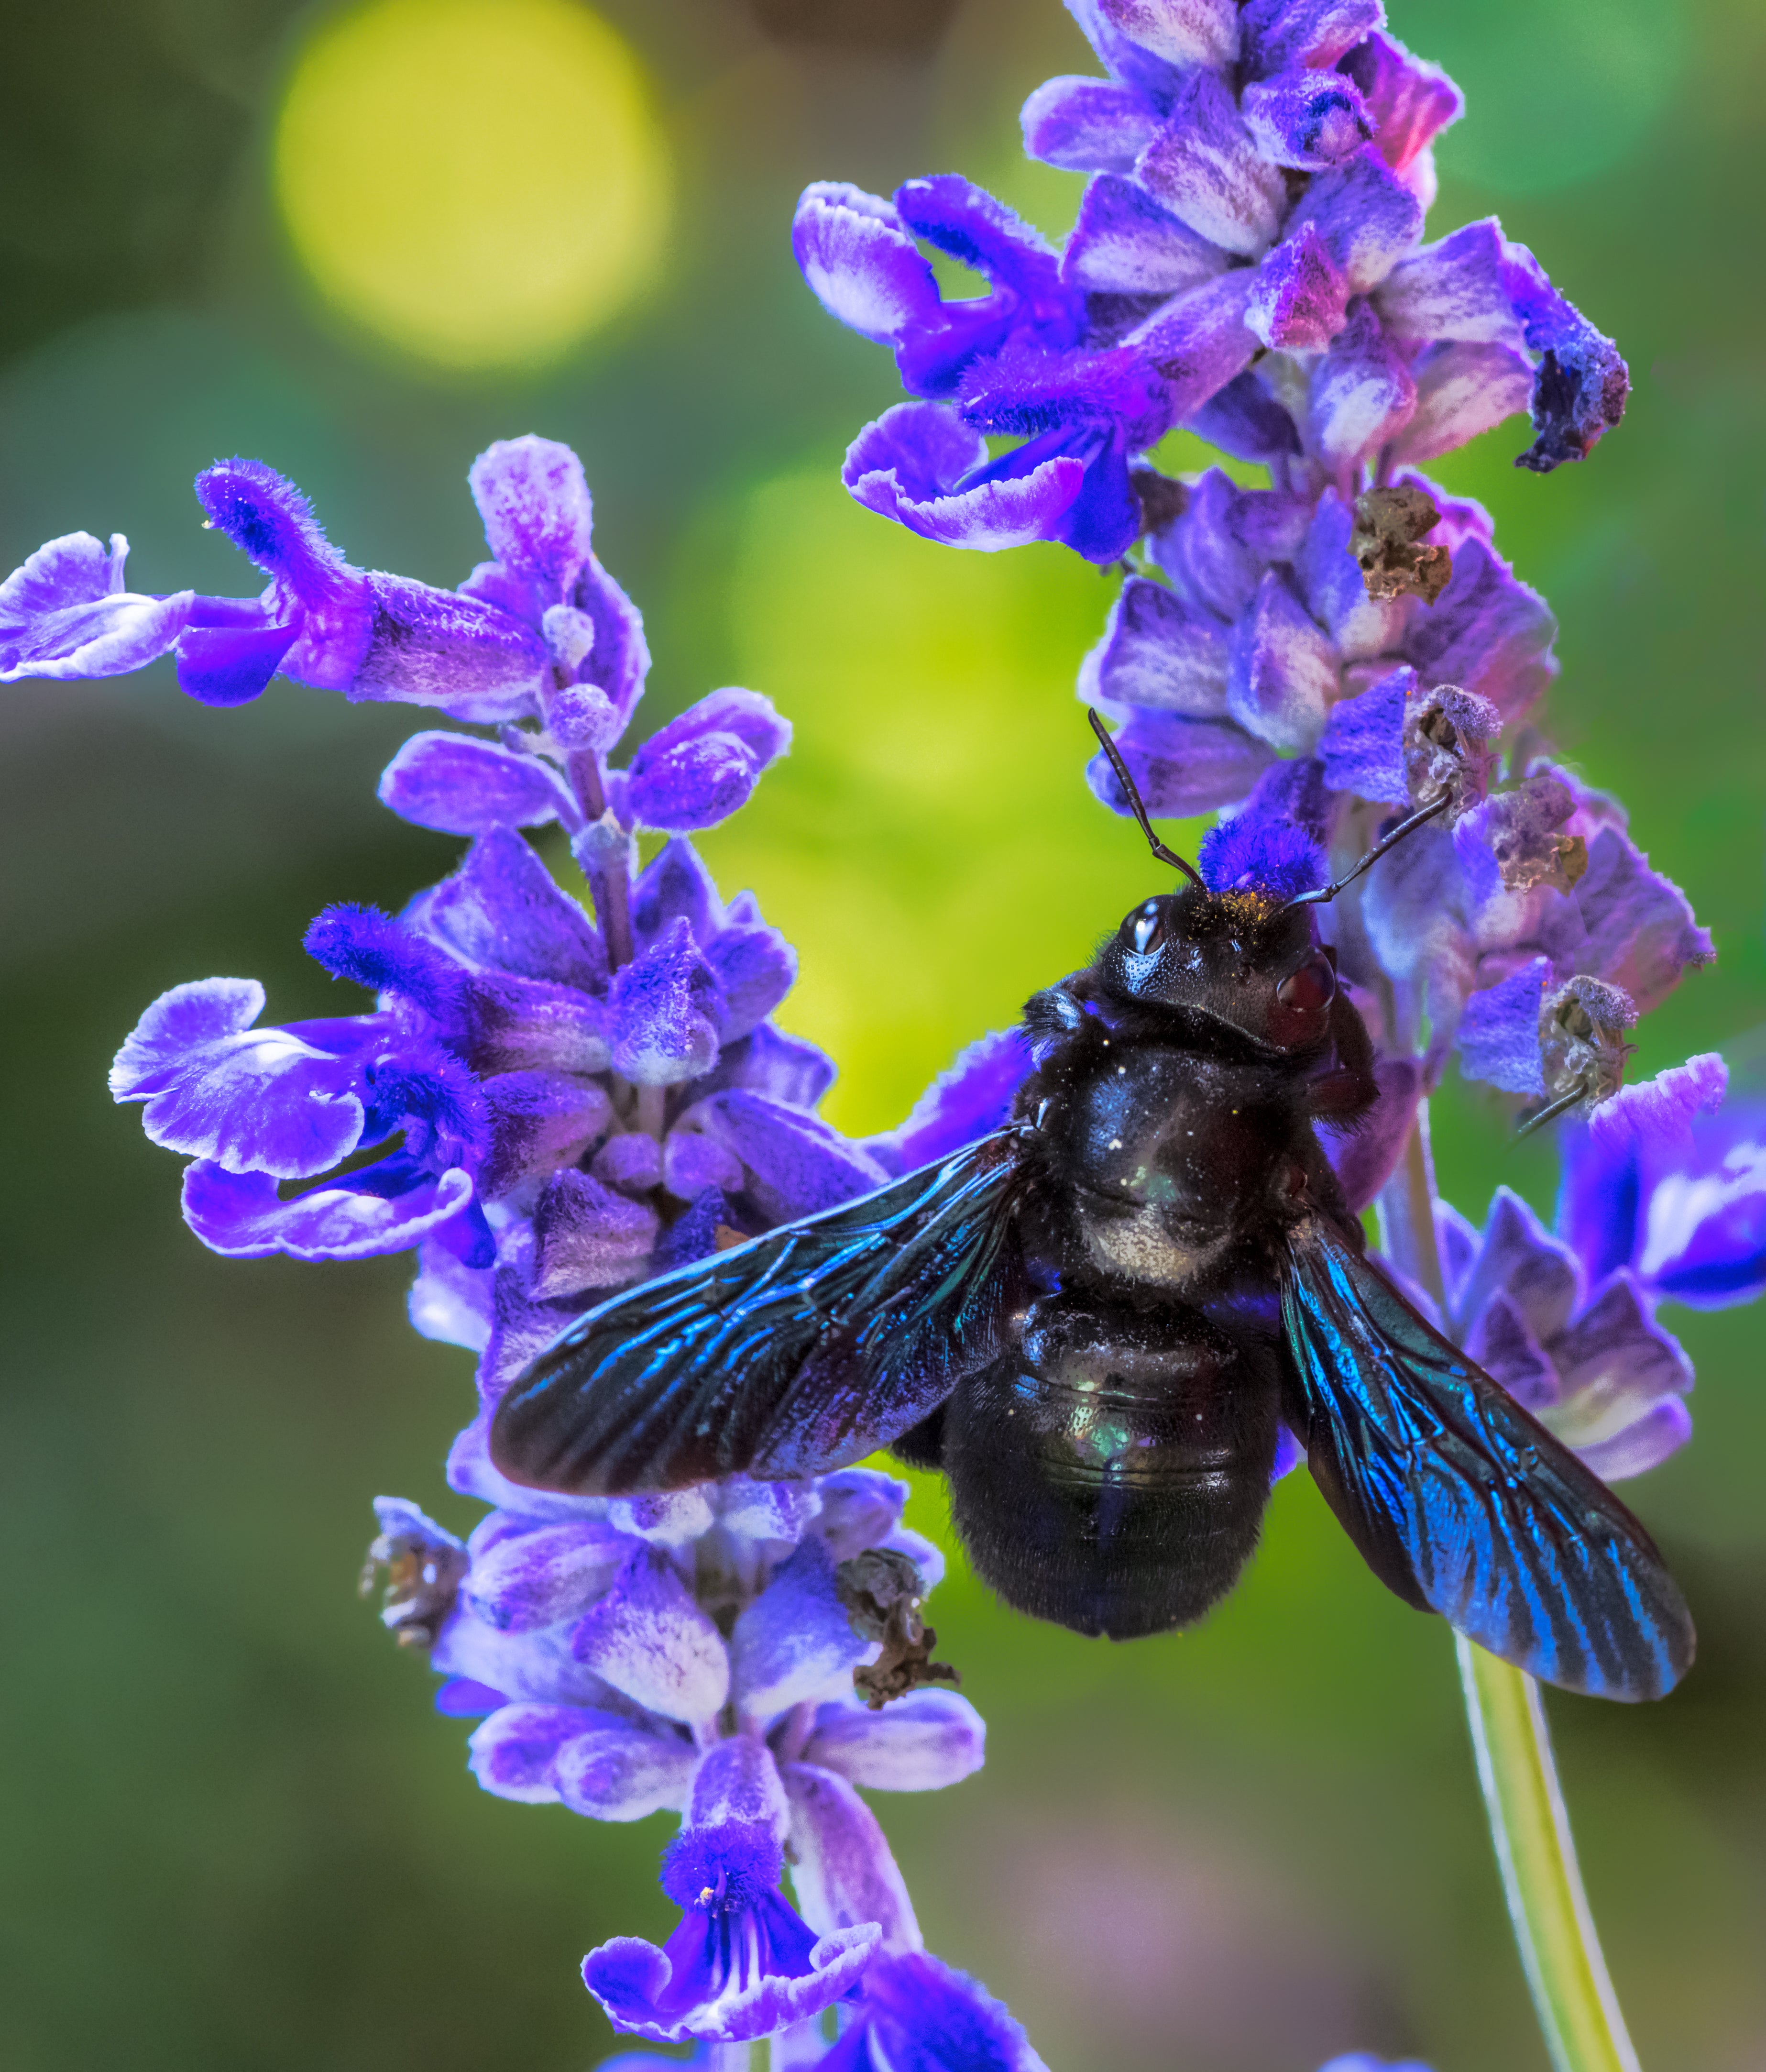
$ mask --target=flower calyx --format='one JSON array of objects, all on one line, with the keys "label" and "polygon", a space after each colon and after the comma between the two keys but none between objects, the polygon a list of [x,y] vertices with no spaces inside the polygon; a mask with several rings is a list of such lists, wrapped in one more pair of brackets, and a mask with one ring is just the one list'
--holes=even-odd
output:
[{"label": "flower calyx", "polygon": [[1357,497],[1349,550],[1361,568],[1368,598],[1384,602],[1409,595],[1419,596],[1426,604],[1433,605],[1449,583],[1452,571],[1452,552],[1444,544],[1423,544],[1425,536],[1439,522],[1441,513],[1427,492],[1415,484],[1373,489]]},{"label": "flower calyx", "polygon": [[960,1675],[952,1665],[930,1659],[938,1637],[921,1616],[924,1585],[916,1564],[898,1549],[873,1548],[838,1565],[835,1577],[837,1593],[856,1632],[866,1639],[882,1644],[878,1661],[853,1671],[854,1689],[873,1712],[917,1688],[936,1683],[960,1684]]}]

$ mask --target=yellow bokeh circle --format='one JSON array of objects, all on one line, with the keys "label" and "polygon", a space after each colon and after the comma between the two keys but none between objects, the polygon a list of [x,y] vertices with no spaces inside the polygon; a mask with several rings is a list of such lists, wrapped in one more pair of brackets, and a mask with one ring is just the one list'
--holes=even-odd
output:
[{"label": "yellow bokeh circle", "polygon": [[638,63],[615,31],[577,0],[373,0],[322,22],[294,63],[273,141],[275,189],[294,246],[324,296],[403,351],[463,371],[532,364],[556,358],[642,290],[657,269],[670,211],[670,162]]}]

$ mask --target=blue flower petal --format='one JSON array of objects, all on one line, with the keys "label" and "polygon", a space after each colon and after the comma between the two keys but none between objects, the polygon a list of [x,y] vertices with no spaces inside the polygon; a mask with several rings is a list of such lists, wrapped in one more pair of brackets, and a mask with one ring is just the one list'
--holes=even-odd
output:
[{"label": "blue flower petal", "polygon": [[807,284],[829,313],[852,329],[877,343],[894,343],[911,327],[937,322],[941,302],[936,279],[893,204],[844,183],[815,183],[800,199],[793,226],[793,251]]},{"label": "blue flower petal", "polygon": [[[409,702],[435,708],[468,723],[499,724],[535,717],[550,678],[551,659],[544,637],[521,619],[459,592],[443,590],[406,578],[376,573],[365,578],[372,605],[372,630],[347,685],[353,697]],[[287,672],[317,682],[305,657],[314,640],[310,627],[300,646],[288,659]]]},{"label": "blue flower petal", "polygon": [[1203,238],[1241,257],[1254,257],[1275,240],[1289,203],[1282,171],[1266,157],[1242,117],[1229,86],[1211,69],[1190,72],[1180,88],[1168,122],[1144,153],[1136,169],[1136,177],[1166,208]]},{"label": "blue flower petal", "polygon": [[700,1126],[713,1134],[741,1160],[747,1175],[746,1194],[770,1222],[785,1222],[852,1199],[885,1183],[889,1175],[879,1162],[819,1118],[759,1093],[734,1088],[714,1094],[700,1104],[695,1112]]},{"label": "blue flower petal", "polygon": [[477,835],[495,827],[531,826],[577,816],[575,801],[552,766],[536,756],[522,754],[476,737],[445,732],[425,732],[413,736],[403,744],[379,780],[378,796],[390,809],[415,824],[454,834]]},{"label": "blue flower petal", "polygon": [[122,534],[113,535],[109,550],[89,534],[78,532],[53,540],[38,549],[0,585],[0,682],[26,678],[84,679],[129,673],[157,657],[174,644],[188,619],[195,601],[189,590],[162,598],[129,593],[121,586],[128,544]]},{"label": "blue flower petal", "polygon": [[803,1753],[803,1760],[868,1790],[918,1790],[943,1789],[976,1772],[984,1763],[985,1725],[971,1704],[956,1692],[925,1689],[911,1692],[877,1712],[851,1698],[820,1705]]},{"label": "blue flower petal", "polygon": [[764,769],[789,747],[791,730],[764,696],[736,688],[714,692],[649,737],[639,749],[628,770],[627,811],[640,825],[679,833],[717,825],[745,804]]},{"label": "blue flower petal", "polygon": [[261,694],[303,629],[298,619],[286,623],[258,626],[187,626],[179,638],[176,651],[179,688],[199,702],[224,708],[248,702]]},{"label": "blue flower petal", "polygon": [[285,1029],[253,1027],[265,1003],[262,987],[249,980],[212,980],[175,987],[150,1005],[117,1055],[109,1079],[115,1100],[145,1101],[144,1127],[153,1142],[214,1163],[227,1172],[297,1179],[323,1173],[356,1148],[364,1128],[366,1051],[385,1041],[389,1032],[373,1022],[330,1023],[328,1048]]},{"label": "blue flower petal", "polygon": [[770,1720],[791,1707],[850,1686],[851,1671],[877,1655],[877,1644],[859,1635],[836,1587],[833,1560],[825,1544],[814,1537],[805,1540],[738,1618],[731,1635],[732,1692],[738,1705],[758,1719]]},{"label": "blue flower petal", "polygon": [[1345,327],[1349,288],[1314,224],[1306,223],[1260,261],[1244,319],[1246,327],[1261,343],[1276,350],[1316,351],[1327,347]]},{"label": "blue flower petal", "polygon": [[1371,801],[1408,807],[1411,802],[1404,764],[1403,738],[1407,696],[1416,680],[1414,671],[1406,668],[1394,671],[1356,697],[1342,699],[1332,711],[1317,749],[1326,783],[1333,789],[1350,791]]},{"label": "blue flower petal", "polygon": [[1321,171],[1351,157],[1374,138],[1376,125],[1356,84],[1345,74],[1301,66],[1285,69],[1249,84],[1241,97],[1241,111],[1254,138],[1274,163],[1304,171]]},{"label": "blue flower petal", "polygon": [[[864,1993],[840,2041],[823,2061],[817,2072],[876,2072],[882,2066],[894,2072],[1046,2072],[1046,2067],[1006,2008],[975,1980],[922,1951],[878,1956],[865,1975]],[[1422,2067],[1394,2067],[1392,2072],[1425,2072]]]},{"label": "blue flower petal", "polygon": [[593,506],[581,462],[571,448],[531,434],[512,440],[495,442],[474,459],[467,477],[494,559],[511,573],[543,590],[548,601],[567,595],[591,557]]},{"label": "blue flower petal", "polygon": [[1028,156],[1065,170],[1127,175],[1160,126],[1159,113],[1144,97],[1129,87],[1090,76],[1064,76],[1051,79],[1033,91],[1023,105],[1021,118],[1025,150]]},{"label": "blue flower petal", "polygon": [[1466,1076],[1486,1081],[1510,1092],[1539,1097],[1546,1092],[1542,1073],[1539,1022],[1542,996],[1552,973],[1550,960],[1540,956],[1493,985],[1473,993],[1467,1003],[1456,1033],[1461,1070]]},{"label": "blue flower petal", "polygon": [[[1184,715],[1131,708],[1127,722],[1115,736],[1115,745],[1129,768],[1149,813],[1157,816],[1183,817],[1232,804],[1244,798],[1263,771],[1275,759],[1273,750],[1230,720],[1193,719]],[[1086,779],[1095,795],[1112,811],[1126,816],[1131,810],[1109,760],[1100,750],[1086,766]]]},{"label": "blue flower petal", "polygon": [[[943,544],[992,552],[1052,537],[1084,486],[1085,462],[1066,452],[1051,453],[1023,475],[994,481],[980,475],[987,458],[985,442],[950,411],[934,403],[910,403],[895,406],[861,432],[847,452],[841,479],[856,501],[921,536]],[[975,483],[964,487],[964,477],[975,471]]]},{"label": "blue flower petal", "polygon": [[594,993],[606,986],[607,957],[600,936],[583,908],[558,886],[531,846],[512,829],[493,829],[475,841],[459,870],[442,884],[415,898],[401,918],[406,925],[470,968],[487,968]]},{"label": "blue flower petal", "polygon": [[230,1257],[261,1257],[280,1252],[300,1260],[352,1260],[405,1250],[466,1210],[473,1198],[473,1180],[462,1169],[451,1169],[391,1201],[343,1186],[315,1188],[286,1202],[280,1198],[274,1179],[261,1171],[235,1174],[207,1160],[199,1160],[187,1170],[182,1196],[185,1219],[196,1235],[212,1249]]},{"label": "blue flower petal", "polygon": [[1412,184],[1425,198],[1431,191],[1424,155],[1435,135],[1464,113],[1464,97],[1443,70],[1428,61],[1417,59],[1400,42],[1377,29],[1342,56],[1337,68],[1354,80],[1377,125],[1376,146],[1388,164],[1402,176],[1415,166],[1422,179],[1412,175]]},{"label": "blue flower petal", "polygon": [[782,1774],[790,1803],[794,1886],[806,1920],[821,1934],[852,1933],[861,1923],[873,1923],[881,1932],[881,1951],[892,1954],[919,1950],[924,1946],[910,1899],[877,1819],[852,1785],[834,1772],[802,1762],[784,1765]]}]

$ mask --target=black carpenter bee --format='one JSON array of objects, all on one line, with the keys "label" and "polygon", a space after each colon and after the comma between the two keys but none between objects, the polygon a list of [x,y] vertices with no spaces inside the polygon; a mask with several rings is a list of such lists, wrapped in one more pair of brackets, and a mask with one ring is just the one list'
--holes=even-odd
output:
[{"label": "black carpenter bee", "polygon": [[492,1457],[518,1483],[591,1494],[667,1490],[737,1473],[786,1479],[831,1471],[882,1447],[948,1478],[955,1525],[978,1572],[1012,1606],[1085,1634],[1125,1638],[1191,1625],[1233,1587],[1255,1545],[1284,1421],[1332,1507],[1374,1572],[1402,1597],[1538,1677],[1573,1690],[1630,1700],[1664,1695],[1690,1663],[1694,1639],[1686,1605],[1645,1531],[1605,1486],[1425,1319],[1374,1262],[1315,1133],[1317,1124],[1351,1128],[1375,1099],[1371,1042],[1316,931],[1312,912],[1448,800],[1411,815],[1337,883],[1286,902],[1253,890],[1218,893],[1159,842],[1103,727],[1098,728],[1148,841],[1189,882],[1132,910],[1088,968],[1033,997],[1025,1016],[1036,1063],[1006,1126],[930,1168],[622,1293],[573,1322],[508,1389],[492,1424]]}]

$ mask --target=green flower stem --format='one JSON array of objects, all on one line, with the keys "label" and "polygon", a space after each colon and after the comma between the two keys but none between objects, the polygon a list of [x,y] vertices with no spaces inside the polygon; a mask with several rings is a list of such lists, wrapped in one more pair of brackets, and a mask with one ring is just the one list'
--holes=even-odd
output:
[{"label": "green flower stem", "polygon": [[[1538,2018],[1556,2072],[1640,2072],[1611,1983],[1583,1886],[1538,1685],[1532,1678],[1456,1635],[1461,1680],[1479,1775],[1513,1931]],[[1440,1301],[1444,1286],[1434,1221],[1435,1185],[1426,1102],[1421,1104],[1403,1161],[1382,1193],[1379,1205],[1382,1248],[1400,1268]]]},{"label": "green flower stem", "polygon": [[1538,2017],[1556,2072],[1639,2072],[1638,2062],[1612,1986],[1582,1883],[1538,1688],[1534,1679],[1456,1635],[1460,1674],[1477,1766],[1513,1931]]}]

